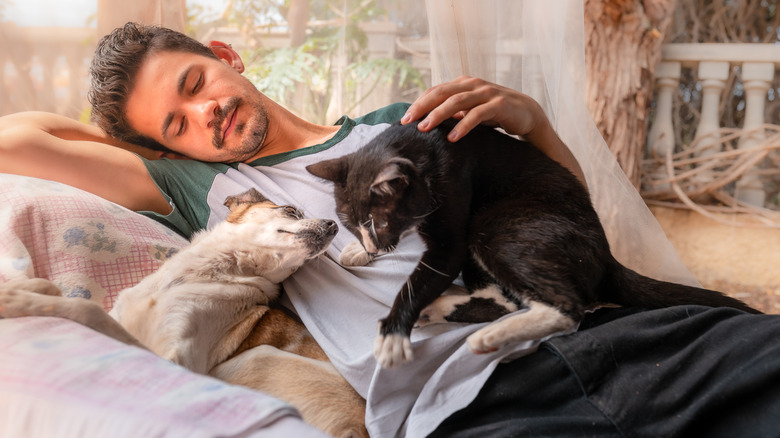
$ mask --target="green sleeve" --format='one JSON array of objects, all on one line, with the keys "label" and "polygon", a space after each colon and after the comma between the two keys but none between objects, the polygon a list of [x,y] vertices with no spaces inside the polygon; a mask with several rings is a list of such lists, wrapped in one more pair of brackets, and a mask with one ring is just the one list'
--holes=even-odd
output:
[{"label": "green sleeve", "polygon": [[185,237],[189,238],[194,232],[206,228],[210,212],[207,200],[208,193],[216,176],[221,173],[225,173],[231,166],[226,164],[216,163],[207,163],[189,160],[172,160],[163,158],[158,160],[143,160],[150,175],[161,192],[166,198],[173,208],[172,212],[166,215],[147,211],[139,212],[162,223]]}]

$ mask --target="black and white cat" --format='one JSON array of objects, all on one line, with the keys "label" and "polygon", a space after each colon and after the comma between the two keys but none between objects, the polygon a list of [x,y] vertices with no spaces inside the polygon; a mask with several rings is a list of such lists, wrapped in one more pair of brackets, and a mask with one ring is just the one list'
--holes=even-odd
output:
[{"label": "black and white cat", "polygon": [[[398,294],[388,316],[381,321],[373,353],[382,367],[394,367],[413,359],[409,335],[427,305],[423,322],[446,320],[468,322],[491,321],[517,308],[528,308],[478,330],[466,340],[474,353],[494,351],[511,342],[539,339],[549,335],[574,329],[587,310],[604,303],[654,308],[683,304],[732,307],[753,313],[759,313],[738,300],[713,291],[654,280],[635,273],[614,259],[599,219],[586,190],[573,174],[530,144],[481,125],[455,144],[444,138],[456,121],[450,119],[429,133],[420,133],[415,124],[391,126],[358,152],[307,166],[308,172],[333,182],[338,217],[361,242],[347,247],[341,255],[341,264],[361,265],[394,249],[403,233],[416,228],[427,246],[420,262]],[[461,272],[471,297],[440,296]]]}]

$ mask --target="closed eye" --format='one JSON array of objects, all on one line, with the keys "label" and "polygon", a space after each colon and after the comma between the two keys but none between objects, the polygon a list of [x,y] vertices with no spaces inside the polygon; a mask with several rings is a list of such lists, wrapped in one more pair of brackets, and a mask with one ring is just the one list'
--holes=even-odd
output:
[{"label": "closed eye", "polygon": [[187,118],[183,116],[180,123],[179,128],[176,133],[176,136],[178,136],[182,135],[185,129],[186,119]]},{"label": "closed eye", "polygon": [[203,74],[199,75],[197,80],[192,90],[192,94],[195,94],[199,89],[203,82]]},{"label": "closed eye", "polygon": [[294,232],[286,230],[280,229],[277,230],[278,233],[289,234],[295,234]]},{"label": "closed eye", "polygon": [[303,219],[304,217],[303,213],[298,209],[292,206],[283,206],[282,208],[287,216],[292,218],[299,219]]}]

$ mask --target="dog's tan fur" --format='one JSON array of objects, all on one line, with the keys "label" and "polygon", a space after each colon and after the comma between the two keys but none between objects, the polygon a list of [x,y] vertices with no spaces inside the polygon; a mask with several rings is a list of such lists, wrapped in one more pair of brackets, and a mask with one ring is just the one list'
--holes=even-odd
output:
[{"label": "dog's tan fur", "polygon": [[242,385],[270,394],[290,403],[300,411],[304,420],[335,437],[368,437],[364,423],[365,402],[329,362],[326,355],[300,322],[283,311],[269,306],[279,295],[280,283],[305,262],[322,253],[335,235],[335,224],[331,221],[305,219],[296,208],[271,204],[254,189],[237,196],[229,197],[224,204],[231,208],[227,220],[209,231],[196,234],[192,242],[137,285],[121,292],[115,306],[108,314],[97,304],[86,300],[61,298],[59,288],[45,279],[30,279],[0,284],[0,317],[39,316],[57,316],[73,320],[125,343],[140,346],[198,373],[208,374],[230,383]]}]

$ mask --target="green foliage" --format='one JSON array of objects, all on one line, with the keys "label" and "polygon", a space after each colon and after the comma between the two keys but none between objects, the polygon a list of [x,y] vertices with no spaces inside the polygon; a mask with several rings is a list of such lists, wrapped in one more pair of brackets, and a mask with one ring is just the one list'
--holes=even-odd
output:
[{"label": "green foliage", "polygon": [[386,57],[370,57],[368,47],[369,40],[364,28],[372,21],[386,21],[389,13],[374,0],[347,0],[309,1],[309,16],[306,24],[306,41],[298,47],[269,48],[264,38],[273,31],[288,31],[288,24],[285,19],[292,0],[232,0],[222,12],[217,14],[199,7],[191,7],[188,12],[189,26],[188,32],[192,35],[202,34],[203,26],[227,26],[236,29],[252,49],[241,52],[247,67],[244,75],[270,98],[311,121],[330,124],[328,110],[350,114],[376,90],[381,87],[395,91],[403,89],[426,89],[421,73],[405,60]]}]

